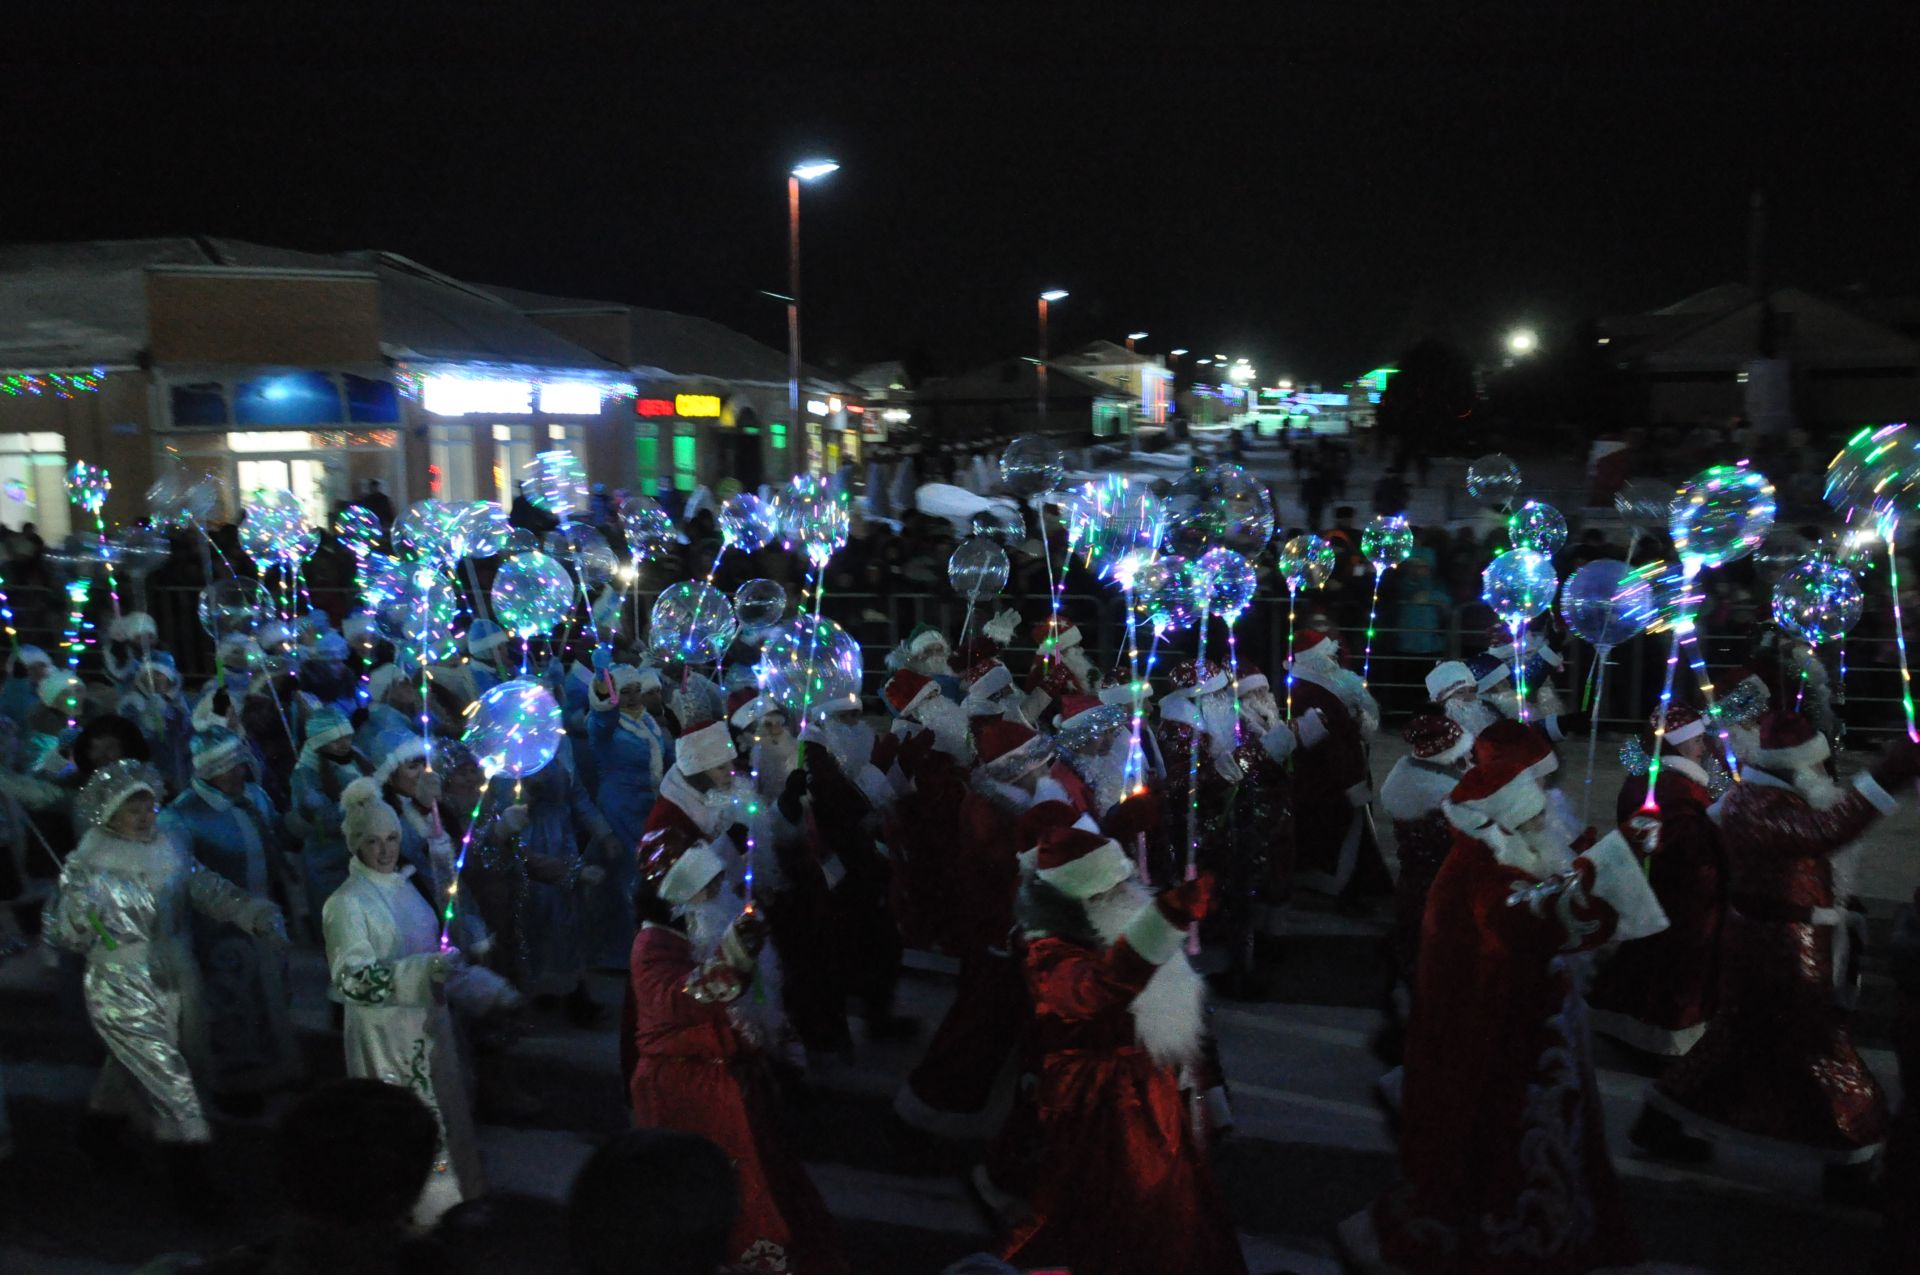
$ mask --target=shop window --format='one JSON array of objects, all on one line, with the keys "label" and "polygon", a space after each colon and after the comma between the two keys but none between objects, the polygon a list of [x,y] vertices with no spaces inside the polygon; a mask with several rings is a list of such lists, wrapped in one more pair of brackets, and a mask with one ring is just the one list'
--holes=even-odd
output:
[{"label": "shop window", "polygon": [[435,498],[453,501],[469,501],[479,497],[475,482],[474,438],[472,426],[461,422],[445,425],[432,425],[429,437],[430,481]]},{"label": "shop window", "polygon": [[281,426],[335,424],[344,420],[339,391],[331,375],[321,372],[300,371],[269,375],[236,384],[233,389],[233,412],[235,423],[243,425]]},{"label": "shop window", "polygon": [[391,382],[344,374],[341,379],[344,387],[349,421],[357,423],[384,424],[398,423],[400,417],[399,398],[395,387]]},{"label": "shop window", "polygon": [[30,522],[48,541],[65,537],[71,529],[71,518],[64,478],[66,462],[64,437],[57,433],[0,434],[0,524],[17,529]]},{"label": "shop window", "polygon": [[654,489],[659,470],[659,446],[657,438],[651,433],[636,434],[636,481],[641,490],[650,492]]},{"label": "shop window", "polygon": [[698,438],[691,434],[681,434],[673,439],[674,489],[680,492],[691,492],[698,483]]},{"label": "shop window", "polygon": [[226,426],[229,422],[225,387],[216,383],[173,386],[170,391],[170,399],[172,423],[177,426]]},{"label": "shop window", "polygon": [[787,437],[787,427],[785,423],[776,421],[768,423],[770,444],[777,461],[783,468],[786,459]]}]

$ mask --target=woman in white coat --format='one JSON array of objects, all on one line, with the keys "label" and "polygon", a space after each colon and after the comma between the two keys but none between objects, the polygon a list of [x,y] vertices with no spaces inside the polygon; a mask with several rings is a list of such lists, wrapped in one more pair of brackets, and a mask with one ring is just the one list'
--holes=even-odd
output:
[{"label": "woman in white coat", "polygon": [[409,879],[415,868],[400,864],[401,829],[376,780],[364,777],[349,784],[341,796],[342,827],[351,857],[347,880],[325,901],[323,919],[332,997],[344,1005],[346,1066],[349,1076],[379,1080],[409,1088],[436,1111],[443,1136],[434,1169],[414,1209],[415,1221],[427,1226],[456,1203],[484,1192],[469,1104],[446,1000],[446,982],[451,978],[492,978],[486,971],[466,968],[458,949],[440,950],[438,918]]}]

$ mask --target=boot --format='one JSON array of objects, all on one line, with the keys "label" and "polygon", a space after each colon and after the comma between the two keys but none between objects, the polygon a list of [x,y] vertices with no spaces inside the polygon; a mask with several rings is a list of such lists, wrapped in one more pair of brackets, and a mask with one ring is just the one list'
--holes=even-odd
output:
[{"label": "boot", "polygon": [[211,1171],[211,1144],[202,1142],[160,1144],[163,1164],[168,1180],[167,1185],[175,1208],[186,1217],[197,1222],[216,1222],[226,1217],[230,1210],[229,1201],[217,1185]]},{"label": "boot", "polygon": [[1687,1134],[1678,1120],[1666,1113],[1649,1106],[1643,1106],[1640,1115],[1629,1131],[1629,1140],[1642,1152],[1653,1158],[1684,1164],[1704,1163],[1712,1159],[1714,1150],[1710,1141]]}]

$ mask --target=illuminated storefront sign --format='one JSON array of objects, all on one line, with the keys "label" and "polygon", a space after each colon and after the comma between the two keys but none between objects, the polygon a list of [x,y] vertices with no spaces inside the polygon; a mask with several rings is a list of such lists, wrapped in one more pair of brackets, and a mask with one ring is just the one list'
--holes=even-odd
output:
[{"label": "illuminated storefront sign", "polygon": [[637,416],[651,418],[675,416],[675,404],[673,400],[657,398],[635,398],[635,411]]},{"label": "illuminated storefront sign", "polygon": [[678,416],[686,418],[717,418],[721,415],[722,403],[720,396],[701,394],[677,394],[674,401],[675,412]]}]

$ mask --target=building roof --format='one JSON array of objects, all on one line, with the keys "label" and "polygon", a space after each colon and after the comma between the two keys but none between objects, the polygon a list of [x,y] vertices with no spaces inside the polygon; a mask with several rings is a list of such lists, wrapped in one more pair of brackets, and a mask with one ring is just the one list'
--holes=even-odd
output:
[{"label": "building roof", "polygon": [[[1012,357],[973,371],[925,382],[918,389],[918,398],[939,402],[987,402],[1032,400],[1038,397],[1037,363],[1023,357]],[[1129,401],[1131,396],[1125,391],[1055,363],[1048,362],[1047,397],[1060,400],[1105,399]]]},{"label": "building roof", "polygon": [[1070,353],[1055,357],[1054,362],[1061,365],[1077,367],[1126,368],[1141,366],[1151,369],[1161,368],[1163,364],[1161,356],[1131,351],[1121,344],[1102,339],[1090,343]]},{"label": "building roof", "polygon": [[[1741,285],[1722,285],[1650,315],[1603,321],[1602,331],[1622,344],[1611,353],[1617,361],[1659,371],[1737,370],[1759,355],[1769,330],[1774,351],[1802,367],[1843,369],[1910,368],[1920,365],[1920,339],[1840,303],[1797,288],[1781,287],[1761,296]],[[1639,321],[1651,317],[1660,320],[1650,325]]]}]

